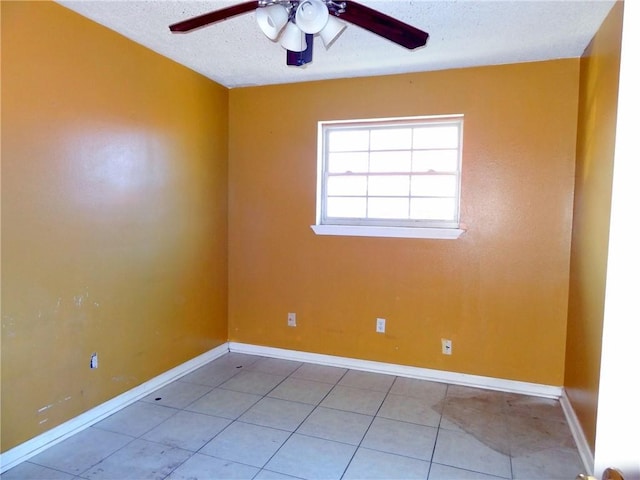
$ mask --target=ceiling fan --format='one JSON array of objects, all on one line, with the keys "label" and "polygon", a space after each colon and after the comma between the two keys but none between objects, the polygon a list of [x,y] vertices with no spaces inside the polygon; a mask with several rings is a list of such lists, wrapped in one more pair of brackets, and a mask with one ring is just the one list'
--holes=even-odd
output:
[{"label": "ceiling fan", "polygon": [[426,45],[429,34],[415,27],[352,0],[254,0],[241,3],[195,17],[170,25],[170,31],[174,33],[184,33],[255,10],[258,24],[265,35],[273,41],[279,40],[287,52],[287,66],[302,66],[312,61],[314,35],[319,35],[323,41],[325,48],[329,48],[347,26],[342,20],[358,26],[410,50]]}]

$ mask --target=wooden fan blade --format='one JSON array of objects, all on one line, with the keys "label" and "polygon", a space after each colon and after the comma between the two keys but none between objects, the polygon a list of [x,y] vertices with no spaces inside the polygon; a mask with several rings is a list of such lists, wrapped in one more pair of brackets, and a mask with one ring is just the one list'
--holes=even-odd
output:
[{"label": "wooden fan blade", "polygon": [[242,3],[215,11],[205,14],[173,24],[169,27],[172,32],[184,33],[223,20],[225,20],[234,16],[246,13],[259,7],[259,1],[256,0]]},{"label": "wooden fan blade", "polygon": [[345,5],[344,13],[339,13],[329,12],[344,20],[356,25],[385,38],[408,49],[414,49],[426,44],[429,34],[419,29],[387,15],[356,2],[348,0],[342,0]]},{"label": "wooden fan blade", "polygon": [[314,34],[305,34],[305,39],[307,44],[307,48],[303,51],[299,52],[287,50],[287,66],[303,66],[308,63],[312,63],[313,52],[313,48]]}]

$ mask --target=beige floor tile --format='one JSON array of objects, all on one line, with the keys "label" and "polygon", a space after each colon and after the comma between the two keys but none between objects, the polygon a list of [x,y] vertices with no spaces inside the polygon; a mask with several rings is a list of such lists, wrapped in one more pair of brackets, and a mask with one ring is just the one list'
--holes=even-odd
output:
[{"label": "beige floor tile", "polygon": [[201,448],[216,435],[231,423],[232,420],[224,418],[201,414],[193,412],[180,411],[141,437],[146,440],[195,452]]},{"label": "beige floor tile", "polygon": [[235,422],[200,449],[200,453],[257,467],[263,467],[267,462],[290,436],[290,432],[241,422]]},{"label": "beige floor tile", "polygon": [[426,480],[429,472],[429,462],[403,456],[371,450],[364,448],[359,448],[349,466],[343,478],[345,480],[360,480],[364,479],[373,480],[406,479],[404,480],[417,479],[421,479]]},{"label": "beige floor tile", "polygon": [[351,445],[300,435],[295,433],[268,463],[265,468],[274,471],[307,479],[336,480],[341,478],[357,447]]},{"label": "beige floor tile", "polygon": [[379,451],[396,454],[427,461],[431,461],[437,434],[437,429],[432,427],[403,422],[377,417],[373,422],[362,442],[361,446]]},{"label": "beige floor tile", "polygon": [[192,452],[143,440],[136,439],[110,456],[106,458],[83,473],[82,477],[91,480],[134,479],[139,480],[162,480],[190,457]]}]

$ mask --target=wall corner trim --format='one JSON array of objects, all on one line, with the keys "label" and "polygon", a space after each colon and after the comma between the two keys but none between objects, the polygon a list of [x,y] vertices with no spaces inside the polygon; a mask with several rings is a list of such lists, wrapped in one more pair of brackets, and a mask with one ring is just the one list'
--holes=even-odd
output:
[{"label": "wall corner trim", "polygon": [[539,384],[438,370],[343,357],[246,344],[234,342],[229,342],[229,348],[230,352],[242,353],[325,365],[378,373],[389,374],[398,376],[487,389],[505,392],[529,395],[546,398],[559,399],[562,393],[562,387]]},{"label": "wall corner trim", "polygon": [[594,475],[594,454],[590,447],[578,418],[567,394],[566,389],[563,388],[559,400],[569,427],[577,447],[580,457],[588,475]]},{"label": "wall corner trim", "polygon": [[224,343],[139,385],[71,419],[66,422],[23,443],[5,452],[0,454],[0,474],[25,461],[50,447],[83,430],[162,387],[225,354],[229,351],[228,343]]}]

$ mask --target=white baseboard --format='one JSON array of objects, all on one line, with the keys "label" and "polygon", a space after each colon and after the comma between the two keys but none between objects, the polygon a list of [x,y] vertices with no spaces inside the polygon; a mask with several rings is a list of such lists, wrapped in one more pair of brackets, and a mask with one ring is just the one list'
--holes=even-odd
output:
[{"label": "white baseboard", "polygon": [[580,423],[571,403],[566,393],[564,387],[560,398],[560,402],[579,453],[587,474],[592,475],[594,474],[594,455],[590,447]]},{"label": "white baseboard", "polygon": [[0,455],[0,474],[50,447],[83,430],[147,395],[230,351],[235,352],[366,371],[452,384],[555,399],[560,400],[584,463],[588,471],[593,471],[593,457],[572,408],[561,387],[423,368],[298,351],[233,342],[228,342],[178,366],[82,414]]},{"label": "white baseboard", "polygon": [[162,374],[76,417],[5,452],[0,455],[0,474],[50,447],[83,430],[160,388],[185,375],[213,360],[223,355],[229,351],[228,344],[225,343]]},{"label": "white baseboard", "polygon": [[229,342],[229,348],[231,352],[243,353],[318,364],[393,375],[439,382],[535,396],[556,399],[560,398],[563,390],[561,386],[553,386],[510,380],[416,367],[327,355],[233,342]]}]

